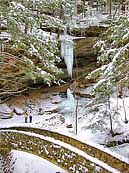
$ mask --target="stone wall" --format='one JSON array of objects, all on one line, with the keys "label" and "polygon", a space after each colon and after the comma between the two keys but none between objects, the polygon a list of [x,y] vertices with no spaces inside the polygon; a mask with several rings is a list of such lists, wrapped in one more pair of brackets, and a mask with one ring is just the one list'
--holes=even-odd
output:
[{"label": "stone wall", "polygon": [[70,137],[60,134],[59,133],[46,130],[35,128],[19,127],[13,127],[8,129],[17,130],[32,132],[46,136],[51,137],[58,140],[62,141],[71,145],[85,152],[91,156],[92,156],[99,159],[100,160],[106,163],[112,167],[117,169],[121,171],[119,172],[129,173],[129,164],[128,164],[125,162],[120,160],[120,159],[113,156],[99,149],[82,142]]},{"label": "stone wall", "polygon": [[[79,172],[77,173],[109,173],[111,172],[107,170],[99,165],[80,155],[79,154],[57,144],[51,142],[47,140],[42,139],[38,137],[29,135],[22,133],[10,131],[11,132],[7,131],[5,132],[1,132],[0,134],[0,138],[4,140],[1,142],[7,146],[11,144],[12,145],[12,149],[15,149],[25,151],[36,155],[48,160],[53,163],[64,169],[69,172],[75,173]],[[0,151],[1,153],[1,149]]]}]

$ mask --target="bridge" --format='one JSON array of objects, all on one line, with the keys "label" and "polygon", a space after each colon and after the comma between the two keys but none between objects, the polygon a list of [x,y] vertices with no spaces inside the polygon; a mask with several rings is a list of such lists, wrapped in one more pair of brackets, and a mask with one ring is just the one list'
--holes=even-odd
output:
[{"label": "bridge", "polygon": [[0,152],[1,154],[4,149],[10,148],[10,150],[13,149],[24,151],[41,157],[55,164],[69,172],[78,173],[76,172],[83,173],[129,173],[129,163],[125,160],[121,159],[120,157],[116,157],[110,154],[110,152],[106,152],[94,146],[87,143],[81,142],[76,139],[73,138],[59,133],[37,128],[27,127],[10,127],[8,128],[4,128],[0,129]]}]

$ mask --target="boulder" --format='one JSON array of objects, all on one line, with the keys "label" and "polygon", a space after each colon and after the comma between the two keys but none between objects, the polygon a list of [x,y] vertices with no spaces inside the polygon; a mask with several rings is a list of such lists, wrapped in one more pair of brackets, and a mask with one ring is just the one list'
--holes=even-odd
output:
[{"label": "boulder", "polygon": [[11,108],[6,104],[0,104],[0,117],[1,119],[5,119],[12,118],[13,114],[13,112]]}]

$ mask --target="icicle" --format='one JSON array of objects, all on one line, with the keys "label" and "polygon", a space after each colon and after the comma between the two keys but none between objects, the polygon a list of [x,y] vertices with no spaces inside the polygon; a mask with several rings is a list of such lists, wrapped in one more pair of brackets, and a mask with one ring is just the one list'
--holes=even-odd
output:
[{"label": "icicle", "polygon": [[64,35],[61,36],[61,57],[64,58],[66,66],[67,66],[68,75],[72,77],[73,63],[73,39],[72,41],[69,37],[69,35],[67,35],[67,27],[65,27],[64,30]]},{"label": "icicle", "polygon": [[65,115],[65,120],[66,124],[72,124],[73,128],[75,125],[74,126],[75,122],[75,115],[77,103],[77,100],[76,100],[71,92],[71,91],[68,87],[67,92],[67,98],[62,100],[58,105],[58,109]]},{"label": "icicle", "polygon": [[67,99],[70,101],[75,101],[74,97],[71,92],[69,88],[67,90]]},{"label": "icicle", "polygon": [[65,113],[74,112],[76,108],[76,100],[72,94],[69,88],[67,90],[67,98],[61,101],[63,102],[59,103],[58,107],[60,110],[64,110]]},{"label": "icicle", "polygon": [[67,66],[68,75],[72,77],[73,63],[73,41],[69,39],[65,38],[63,40],[62,38],[61,45],[61,54],[62,58],[64,58],[66,66]]},{"label": "icicle", "polygon": [[65,45],[64,41],[61,41],[61,57],[64,58],[65,50]]},{"label": "icicle", "polygon": [[72,77],[73,63],[73,41],[69,40],[68,39],[66,46],[64,60],[65,58],[65,62],[67,67],[68,75]]}]

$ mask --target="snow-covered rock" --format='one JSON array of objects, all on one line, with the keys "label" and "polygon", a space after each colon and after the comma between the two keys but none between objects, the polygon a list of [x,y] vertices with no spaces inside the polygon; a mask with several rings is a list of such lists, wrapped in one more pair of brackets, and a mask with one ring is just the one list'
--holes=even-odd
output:
[{"label": "snow-covered rock", "polygon": [[13,116],[13,112],[11,108],[8,108],[10,107],[6,104],[1,104],[0,107],[0,118],[11,118]]}]

